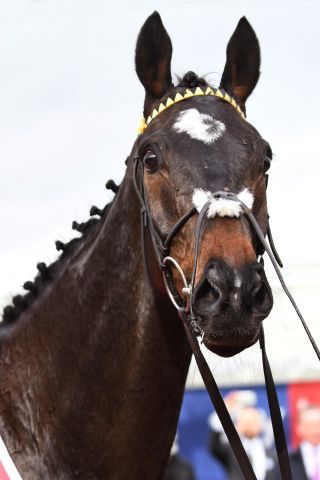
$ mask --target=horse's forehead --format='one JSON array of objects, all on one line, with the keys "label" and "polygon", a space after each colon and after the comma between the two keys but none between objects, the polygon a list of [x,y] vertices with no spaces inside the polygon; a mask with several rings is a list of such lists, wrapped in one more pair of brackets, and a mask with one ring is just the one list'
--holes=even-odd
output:
[{"label": "horse's forehead", "polygon": [[171,136],[173,136],[175,145],[178,146],[184,140],[193,140],[192,147],[196,148],[198,145],[201,149],[201,144],[208,146],[210,150],[216,146],[220,148],[228,141],[228,147],[240,141],[245,137],[252,140],[252,145],[260,137],[259,133],[245,120],[236,112],[232,106],[211,97],[200,98],[193,99],[187,105],[183,102],[171,111],[170,120],[166,125],[166,129],[169,129]]},{"label": "horse's forehead", "polygon": [[185,134],[197,141],[202,142],[207,145],[212,145],[222,137],[226,130],[226,125],[224,121],[220,120],[214,115],[211,113],[207,113],[201,112],[198,108],[192,107],[179,112],[177,116],[176,116],[172,125],[172,129],[179,134]]},{"label": "horse's forehead", "polygon": [[[192,102],[188,105],[182,105],[178,108],[172,110],[169,122],[166,122],[163,132],[167,138],[168,144],[174,153],[181,153],[188,164],[189,159],[191,163],[194,156],[198,158],[207,159],[211,164],[217,162],[223,167],[220,163],[233,164],[236,168],[235,156],[244,160],[249,154],[250,146],[254,144],[258,132],[245,121],[240,116],[231,106],[210,101],[206,102]],[[252,136],[252,142],[246,140]]]},{"label": "horse's forehead", "polygon": [[[258,132],[230,106],[222,103],[204,99],[196,99],[188,104],[182,104],[170,112],[170,116],[165,123],[165,127],[162,131],[164,140],[168,147],[169,162],[173,182],[183,186],[184,191],[191,191],[195,188],[201,188],[205,190],[215,191],[227,187],[238,192],[246,188],[251,188],[252,180],[255,175],[255,163],[252,155],[255,143],[260,136]],[[250,137],[252,141],[248,141]]]}]

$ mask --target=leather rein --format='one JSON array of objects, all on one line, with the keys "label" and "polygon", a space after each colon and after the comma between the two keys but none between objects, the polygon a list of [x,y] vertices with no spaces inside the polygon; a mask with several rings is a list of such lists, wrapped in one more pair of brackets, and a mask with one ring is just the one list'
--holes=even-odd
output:
[{"label": "leather rein", "polygon": [[[134,157],[133,180],[135,190],[141,206],[141,238],[145,268],[152,289],[157,296],[167,294],[177,310],[198,367],[214,408],[220,420],[231,447],[246,480],[257,480],[251,464],[213,376],[200,348],[197,336],[201,336],[202,341],[204,335],[193,309],[195,297],[194,290],[201,236],[201,230],[210,204],[210,200],[204,205],[199,214],[194,206],[178,220],[164,240],[160,236],[155,227],[147,199],[145,190],[143,161],[138,157]],[[266,351],[263,327],[261,324],[259,341],[261,352],[267,394],[276,448],[282,480],[292,480],[288,452],[278,398]],[[317,356],[320,362],[320,352],[303,317],[286,285],[280,270],[282,263],[276,250],[269,225],[267,232],[270,247],[266,241],[260,226],[250,209],[240,200],[235,193],[220,191],[213,194],[214,199],[221,198],[238,202],[242,209],[242,214],[246,217],[260,241],[265,251],[268,255],[284,290],[302,323]],[[190,218],[198,214],[195,231],[193,271],[189,285],[179,264],[170,254],[170,247],[173,239]],[[171,266],[176,268],[184,285],[180,296],[174,281]],[[154,255],[146,253],[153,251]],[[264,263],[261,255],[260,262]]]}]

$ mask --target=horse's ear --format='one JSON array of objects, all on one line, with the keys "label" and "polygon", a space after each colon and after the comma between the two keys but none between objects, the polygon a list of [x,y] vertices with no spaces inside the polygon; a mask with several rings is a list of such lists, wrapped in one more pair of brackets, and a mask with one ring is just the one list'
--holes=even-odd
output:
[{"label": "horse's ear", "polygon": [[151,102],[159,98],[172,86],[171,69],[172,46],[170,38],[164,27],[159,13],[155,11],[152,15],[148,17],[146,21],[142,27],[137,40],[135,62],[137,74],[146,91],[146,99],[145,108]]},{"label": "horse's ear", "polygon": [[229,41],[227,48],[227,58],[220,86],[230,94],[235,97],[243,108],[246,100],[256,86],[260,73],[260,49],[257,37],[253,29],[245,17],[242,17],[239,22],[232,36]]}]

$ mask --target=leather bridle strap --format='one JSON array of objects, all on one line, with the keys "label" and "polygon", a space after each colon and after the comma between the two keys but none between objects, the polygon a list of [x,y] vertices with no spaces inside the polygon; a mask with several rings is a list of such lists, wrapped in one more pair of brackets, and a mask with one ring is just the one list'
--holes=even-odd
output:
[{"label": "leather bridle strap", "polygon": [[[206,361],[200,349],[196,335],[201,329],[193,312],[194,294],[194,287],[196,274],[202,224],[205,218],[210,202],[207,202],[200,212],[197,221],[195,236],[195,253],[193,270],[190,287],[190,315],[186,308],[179,308],[178,312],[183,324],[188,340],[209,395],[228,438],[232,449],[238,461],[246,480],[257,480],[254,472],[219,390]],[[194,206],[189,212],[179,219],[163,242],[154,226],[144,189],[143,166],[137,157],[134,166],[133,180],[135,189],[141,205],[142,218],[141,222],[143,250],[148,276],[152,287],[158,284],[158,275],[154,282],[150,275],[155,275],[154,268],[150,268],[146,247],[146,233],[147,231],[160,269],[164,270],[166,277],[170,280],[170,271],[164,261],[169,252],[172,239],[183,226],[196,212]],[[291,480],[292,478],[287,448],[279,404],[275,386],[265,348],[263,328],[261,326],[260,339],[259,338],[262,355],[264,373],[270,411],[281,475],[284,480]],[[212,197],[216,199],[224,198],[236,201],[241,205],[244,214],[251,224],[269,257],[275,269],[282,286],[300,319],[305,329],[317,355],[320,361],[320,352],[293,298],[286,285],[277,264],[281,265],[281,261],[276,251],[272,238],[270,228],[268,228],[268,233],[271,249],[266,242],[260,226],[249,208],[234,194],[230,192],[216,192]],[[173,297],[177,296],[177,306],[179,296],[178,292],[172,293],[175,287],[171,275],[170,290]]]},{"label": "leather bridle strap", "polygon": [[[224,402],[218,387],[207,363],[200,349],[196,335],[197,330],[197,325],[196,318],[189,318],[185,308],[182,307],[178,309],[179,316],[182,322],[192,351],[195,357],[199,370],[204,382],[213,405],[221,422],[231,446],[246,480],[257,480],[251,464],[239,436]],[[133,181],[134,185],[141,207],[141,213],[142,243],[145,265],[150,284],[156,294],[159,292],[158,287],[158,277],[155,273],[148,259],[151,255],[147,255],[146,247],[148,240],[148,233],[155,252],[155,257],[159,265],[159,269],[163,268],[163,255],[169,252],[170,245],[172,240],[176,234],[189,219],[196,213],[196,209],[192,208],[187,214],[180,218],[169,233],[164,243],[153,237],[155,229],[154,229],[150,211],[145,196],[143,177],[143,169],[137,157],[134,164]],[[197,222],[195,241],[195,257],[191,284],[194,286],[197,266],[198,251],[200,243],[201,227],[205,217],[209,205],[207,203],[200,213]],[[166,267],[166,275],[169,275],[170,270]],[[190,297],[192,297],[192,286],[191,286]]]},{"label": "leather bridle strap", "polygon": [[[164,262],[165,258],[168,254],[173,239],[178,232],[197,211],[195,207],[193,207],[179,219],[169,232],[164,241],[163,241],[158,233],[155,229],[145,191],[143,175],[143,165],[139,157],[135,157],[133,169],[133,183],[141,208],[141,237],[144,262],[148,278],[150,285],[156,296],[162,296],[166,291],[163,282],[163,276],[161,272],[164,272],[171,291],[172,296],[176,298],[177,302],[181,302],[181,298],[178,293],[172,278],[171,271]],[[150,247],[152,244],[157,262],[154,261],[154,256],[150,254]],[[159,268],[154,268],[156,266]]]},{"label": "leather bridle strap", "polygon": [[[196,226],[195,241],[195,255],[190,291],[191,298],[190,303],[190,321],[184,310],[179,308],[179,315],[183,323],[187,336],[189,342],[202,378],[204,382],[213,405],[220,420],[233,452],[246,479],[256,478],[246,453],[223,400],[214,378],[200,349],[195,333],[199,328],[193,313],[194,293],[194,287],[197,265],[197,259],[199,251],[201,228],[211,202],[207,202],[200,211]],[[265,344],[263,326],[261,325],[259,341],[261,349],[264,374],[269,406],[277,453],[281,475],[284,480],[292,480],[286,440],[282,420],[280,408],[275,386],[266,351]],[[239,201],[236,195],[223,192],[218,192],[214,195],[217,199],[223,197]],[[257,234],[259,233],[263,240],[263,245],[266,250],[269,248],[265,241],[259,224],[257,222],[253,227]],[[243,213],[247,216],[247,209],[253,217],[250,210],[241,202]],[[273,257],[272,252],[268,253]]]},{"label": "leather bridle strap", "polygon": [[[207,390],[209,396],[228,439],[232,450],[238,462],[240,468],[246,480],[256,480],[256,477],[240,438],[228,411],[220,392],[208,365],[200,349],[199,344],[193,329],[190,326],[189,320],[182,308],[178,312],[182,322],[200,373]],[[280,408],[275,386],[265,347],[263,327],[262,326],[259,340],[262,354],[263,367],[267,394],[270,413],[276,448],[282,480],[292,480],[292,476],[290,466],[286,440],[282,420]]]},{"label": "leather bridle strap", "polygon": [[233,452],[237,460],[241,470],[246,480],[257,480],[256,476],[253,470],[252,466],[232,420],[216,383],[208,365],[200,349],[199,344],[193,329],[190,326],[189,319],[182,308],[178,312],[186,333],[187,338],[193,353],[202,378],[212,403],[220,420]]},{"label": "leather bridle strap", "polygon": [[[200,244],[201,228],[209,206],[208,202],[202,209],[198,216],[195,235],[195,256],[190,289],[190,317],[184,307],[178,309],[179,316],[182,321],[190,346],[194,355],[201,375],[213,405],[221,422],[232,449],[246,480],[257,480],[249,459],[245,451],[239,436],[224,402],[218,387],[207,363],[200,349],[196,335],[201,329],[193,313],[192,305],[194,298],[194,288],[197,266],[197,260]],[[159,294],[159,276],[155,273],[154,265],[150,265],[150,253],[148,256],[146,247],[148,240],[152,244],[156,259],[160,269],[164,269],[168,277],[171,271],[163,262],[169,251],[171,242],[175,235],[197,210],[193,208],[182,217],[181,217],[168,234],[167,239],[163,242],[154,227],[151,214],[145,194],[143,174],[143,166],[138,158],[134,158],[133,182],[141,207],[141,219],[143,256],[149,280],[155,294]],[[266,375],[266,384],[268,381],[270,391],[275,391],[272,375],[265,370]],[[283,430],[281,415],[274,423],[275,427]],[[287,475],[284,479],[291,480],[291,475]],[[170,291],[176,286],[171,282]],[[266,359],[266,353],[263,346],[264,355]],[[280,410],[278,405],[276,416]],[[176,292],[177,302],[179,296]],[[285,470],[281,466],[281,472]],[[277,403],[276,394],[274,399]]]},{"label": "leather bridle strap", "polygon": [[277,394],[271,370],[265,347],[265,340],[263,326],[261,326],[259,341],[262,354],[262,358],[265,381],[269,407],[276,448],[279,464],[281,475],[284,480],[291,480],[292,478],[285,434],[283,426],[282,417]]},{"label": "leather bridle strap", "polygon": [[[320,352],[318,347],[294,299],[285,282],[277,263],[277,261],[274,256],[264,237],[259,224],[250,210],[236,195],[232,194],[228,194],[230,198],[239,201],[244,213],[251,223],[263,246],[269,257],[279,279],[281,285],[283,289],[290,301],[302,324],[305,330],[319,361],[320,361]],[[225,192],[221,192],[222,195]]]},{"label": "leather bridle strap", "polygon": [[[283,263],[276,249],[272,234],[269,220],[270,218],[269,214],[268,216],[267,235],[267,236],[271,250],[275,258],[278,265],[282,268],[283,268]],[[265,175],[265,180],[266,190],[268,186],[269,176],[267,172]]]},{"label": "leather bridle strap", "polygon": [[168,234],[163,242],[161,238],[154,226],[150,210],[145,193],[143,175],[143,166],[139,158],[137,156],[134,160],[134,166],[133,179],[134,187],[138,197],[141,206],[141,210],[143,218],[143,224],[144,228],[149,227],[159,265],[161,267],[163,266],[162,261],[164,257],[168,252],[173,238],[184,225],[197,211],[195,207],[193,207],[177,221]]},{"label": "leather bridle strap", "polygon": [[194,293],[195,282],[197,270],[197,266],[199,253],[201,234],[201,229],[206,215],[210,205],[210,201],[208,201],[203,207],[199,213],[198,219],[197,221],[195,235],[194,258],[193,270],[192,273],[190,287],[190,314],[191,324],[197,325],[193,307],[195,298]]}]

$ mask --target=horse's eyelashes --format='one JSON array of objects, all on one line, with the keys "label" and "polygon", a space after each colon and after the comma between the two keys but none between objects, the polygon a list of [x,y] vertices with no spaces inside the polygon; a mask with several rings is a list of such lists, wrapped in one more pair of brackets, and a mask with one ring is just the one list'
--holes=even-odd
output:
[{"label": "horse's eyelashes", "polygon": [[264,172],[268,171],[271,165],[272,155],[272,151],[270,145],[267,145],[267,147],[264,156],[264,165],[263,163]]},{"label": "horse's eyelashes", "polygon": [[263,166],[264,172],[267,172],[269,169],[271,165],[271,158],[267,156],[265,156]]},{"label": "horse's eyelashes", "polygon": [[269,144],[267,147],[267,149],[266,153],[270,160],[271,160],[273,155],[272,150]]},{"label": "horse's eyelashes", "polygon": [[158,165],[158,159],[156,154],[150,149],[148,149],[145,153],[143,157],[144,168],[150,173],[152,173],[157,169]]}]

